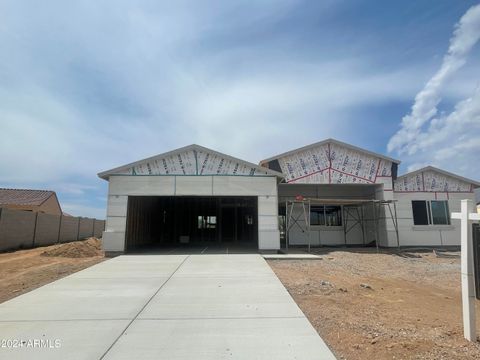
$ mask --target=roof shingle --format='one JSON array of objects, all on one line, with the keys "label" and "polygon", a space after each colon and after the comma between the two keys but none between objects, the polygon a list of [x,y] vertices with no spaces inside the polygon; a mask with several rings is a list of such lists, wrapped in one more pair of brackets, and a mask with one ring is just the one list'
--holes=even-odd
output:
[{"label": "roof shingle", "polygon": [[44,202],[55,193],[53,191],[43,190],[17,189],[14,189],[0,188],[0,205],[30,205],[39,206]]}]

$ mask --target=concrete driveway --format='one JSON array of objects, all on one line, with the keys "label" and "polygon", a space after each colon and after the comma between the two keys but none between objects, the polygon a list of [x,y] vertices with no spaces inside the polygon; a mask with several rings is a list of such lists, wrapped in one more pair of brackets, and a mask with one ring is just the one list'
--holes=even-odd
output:
[{"label": "concrete driveway", "polygon": [[334,359],[333,355],[300,310],[261,255],[131,255],[118,257],[99,264],[6,302],[0,305],[0,359],[196,359]]}]

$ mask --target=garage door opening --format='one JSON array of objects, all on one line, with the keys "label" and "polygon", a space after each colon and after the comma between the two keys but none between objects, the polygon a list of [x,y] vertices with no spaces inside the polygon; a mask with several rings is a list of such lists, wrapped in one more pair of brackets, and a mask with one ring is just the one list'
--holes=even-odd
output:
[{"label": "garage door opening", "polygon": [[152,249],[197,248],[204,246],[242,248],[258,249],[257,197],[194,197],[172,196],[168,197],[152,196],[130,196],[128,200],[128,206],[126,230],[126,250],[130,252],[138,250]]}]

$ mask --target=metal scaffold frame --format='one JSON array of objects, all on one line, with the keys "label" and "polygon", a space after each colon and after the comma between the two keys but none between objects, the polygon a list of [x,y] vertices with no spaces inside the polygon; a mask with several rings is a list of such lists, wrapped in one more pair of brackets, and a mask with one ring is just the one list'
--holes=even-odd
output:
[{"label": "metal scaffold frame", "polygon": [[[300,200],[287,200],[286,205],[286,229],[285,234],[286,244],[286,248],[288,251],[289,241],[289,234],[291,229],[296,226],[303,232],[306,233],[308,240],[308,251],[310,252],[311,245],[310,236],[310,211],[311,205],[310,201]],[[295,216],[295,209],[301,206],[302,211],[298,212],[297,216]],[[303,221],[305,225],[302,225],[301,219],[303,215]]]},{"label": "metal scaffold frame", "polygon": [[[311,245],[311,238],[310,233],[312,229],[310,218],[311,205],[338,205],[342,207],[342,223],[344,235],[344,245],[347,246],[347,234],[358,225],[361,229],[363,245],[366,245],[366,225],[369,221],[373,222],[375,242],[377,249],[379,248],[379,221],[381,217],[381,208],[385,209],[385,219],[390,218],[393,224],[395,231],[397,243],[397,247],[400,247],[397,212],[396,205],[396,200],[356,199],[330,199],[307,198],[303,199],[287,200],[285,204],[286,215],[285,220],[285,232],[286,248],[288,251],[290,238],[290,231],[295,227],[299,228],[302,232],[306,234],[308,243],[308,250],[310,253]],[[373,219],[366,219],[365,214],[365,210],[371,205],[372,215]],[[320,246],[322,246],[320,238]]]}]

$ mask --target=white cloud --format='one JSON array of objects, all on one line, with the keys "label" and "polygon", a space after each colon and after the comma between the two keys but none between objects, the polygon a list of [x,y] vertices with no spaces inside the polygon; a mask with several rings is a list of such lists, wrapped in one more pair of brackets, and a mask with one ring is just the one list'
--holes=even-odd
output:
[{"label": "white cloud", "polygon": [[[117,26],[100,25],[92,17],[87,28],[75,26],[61,19],[59,26],[68,28],[68,42],[60,32],[54,38],[69,50],[61,53],[46,47],[45,53],[54,52],[56,57],[34,59],[34,54],[27,51],[33,45],[21,43],[15,52],[20,61],[9,65],[14,74],[14,87],[0,83],[0,121],[2,128],[0,152],[10,154],[0,158],[1,174],[2,182],[17,183],[69,182],[65,178],[86,178],[91,185],[96,179],[97,172],[194,142],[252,161],[256,161],[287,149],[330,137],[347,137],[351,123],[357,121],[354,108],[383,101],[408,99],[416,84],[421,68],[413,66],[390,72],[375,72],[370,69],[369,59],[360,57],[312,64],[299,57],[284,56],[272,62],[260,63],[238,72],[222,68],[242,57],[243,63],[254,64],[259,56],[250,50],[231,49],[203,54],[199,61],[189,63],[178,59],[186,44],[202,35],[184,28],[181,33],[177,32],[178,23],[162,22],[152,14],[136,9],[129,14],[134,18],[123,25],[114,13],[109,19]],[[112,36],[111,51],[104,50],[105,39],[112,30],[120,32],[117,36]],[[178,22],[192,23],[191,16],[175,14]],[[127,47],[122,44],[139,38]],[[47,70],[54,63],[55,71]],[[265,11],[258,16],[268,17]]]},{"label": "white cloud", "polygon": [[266,69],[232,78],[227,81],[211,82],[200,91],[190,91],[189,104],[182,116],[185,121],[184,126],[200,143],[255,162],[281,152],[329,137],[344,138],[351,136],[351,126],[354,122],[363,121],[356,114],[359,108],[380,102],[407,100],[413,91],[420,70],[412,68],[385,73],[368,71],[368,63],[361,59],[339,61],[335,63],[326,62],[313,65],[286,62],[280,69]]},{"label": "white cloud", "polygon": [[470,174],[474,179],[479,177],[478,171],[479,167],[478,162],[480,151],[480,90],[477,90],[473,96],[458,103],[455,108],[450,114],[437,117],[432,120],[428,129],[417,135],[417,143],[418,153],[415,157],[416,160],[423,160],[423,162],[411,164],[408,170],[412,170],[427,165],[434,165],[440,167],[454,169],[460,173],[465,175]]},{"label": "white cloud", "polygon": [[458,102],[452,112],[448,114],[439,112],[437,108],[442,99],[442,95],[449,90],[447,86],[448,82],[466,62],[468,55],[480,38],[480,4],[470,8],[462,17],[456,26],[448,51],[443,60],[442,66],[417,95],[410,113],[402,119],[401,128],[389,141],[388,148],[390,152],[394,151],[405,155],[410,170],[429,164],[453,170],[463,174],[478,177],[478,154],[480,154],[480,93],[478,89],[468,98]]},{"label": "white cloud", "polygon": [[[0,59],[0,154],[0,185],[46,187],[57,190],[62,200],[80,215],[98,214],[98,196],[105,194],[105,182],[96,177],[97,172],[194,142],[255,162],[265,157],[327,137],[334,137],[353,142],[361,122],[368,122],[361,112],[366,107],[407,101],[418,88],[427,69],[426,64],[400,63],[378,68],[373,65],[381,62],[378,42],[355,38],[356,47],[335,55],[322,47],[323,40],[306,34],[300,23],[305,7],[294,0],[236,3],[214,0],[207,4],[180,0],[170,4],[147,1],[119,1],[95,3],[57,1],[35,9],[18,1],[2,2],[0,14],[0,43],[6,56]],[[316,8],[315,23],[327,27],[338,2],[329,1]],[[470,89],[461,83],[449,88],[449,97],[463,95]]]}]

